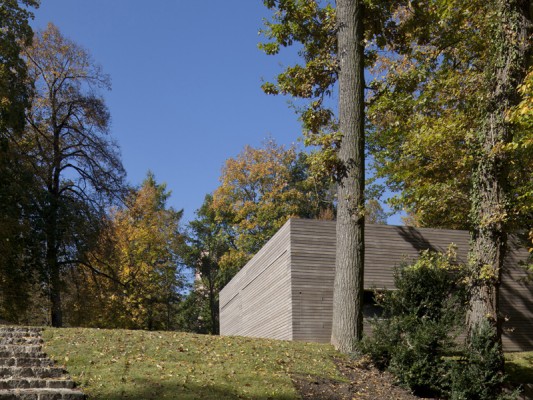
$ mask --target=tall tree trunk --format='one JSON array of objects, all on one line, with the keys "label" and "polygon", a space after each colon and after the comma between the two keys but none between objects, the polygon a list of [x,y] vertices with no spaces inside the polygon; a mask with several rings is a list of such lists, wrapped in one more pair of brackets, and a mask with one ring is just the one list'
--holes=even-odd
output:
[{"label": "tall tree trunk", "polygon": [[59,270],[57,263],[57,260],[52,260],[51,258],[49,265],[51,267],[50,276],[50,289],[51,311],[51,323],[53,327],[62,327],[62,323],[63,319],[62,315],[61,294],[61,282]]},{"label": "tall tree trunk", "polygon": [[50,97],[50,101],[52,105],[51,122],[53,129],[53,158],[50,181],[48,186],[50,205],[50,213],[48,223],[48,240],[47,260],[50,277],[50,293],[52,309],[51,310],[51,322],[53,327],[62,327],[61,282],[58,248],[61,241],[59,230],[59,205],[61,201],[60,186],[61,165],[62,161],[61,152],[61,145],[60,141],[61,133],[57,123],[57,110],[55,94],[51,92]]},{"label": "tall tree trunk", "polygon": [[338,193],[336,264],[333,303],[333,318],[331,342],[341,352],[348,353],[354,351],[356,342],[361,339],[363,319],[362,310],[364,258],[364,90],[363,4],[361,0],[337,0],[338,54],[340,63],[339,80],[339,128],[342,138],[339,156],[344,172],[339,180]]},{"label": "tall tree trunk", "polygon": [[512,141],[512,127],[506,119],[507,110],[519,103],[518,86],[526,75],[526,64],[529,42],[528,30],[530,25],[529,16],[529,0],[493,0],[493,8],[499,20],[493,22],[493,34],[486,74],[488,97],[486,102],[483,128],[478,132],[474,142],[475,166],[473,175],[472,206],[472,214],[473,230],[469,262],[472,286],[469,310],[467,316],[468,337],[471,338],[482,324],[488,323],[493,329],[493,337],[501,349],[501,318],[499,314],[499,288],[507,240],[506,234],[507,228],[509,193],[507,184],[508,178],[507,174],[509,162],[508,155],[505,145]]},{"label": "tall tree trunk", "polygon": [[46,233],[47,246],[46,255],[46,263],[49,279],[49,290],[51,306],[51,323],[53,327],[61,327],[62,325],[61,287],[61,280],[58,259],[58,229],[57,225],[58,221],[57,199],[52,195],[48,217]]}]

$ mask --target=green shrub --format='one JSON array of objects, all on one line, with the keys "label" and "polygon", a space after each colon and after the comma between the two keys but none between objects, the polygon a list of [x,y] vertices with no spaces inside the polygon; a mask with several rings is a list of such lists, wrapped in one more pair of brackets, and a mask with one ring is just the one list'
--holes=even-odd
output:
[{"label": "green shrub", "polygon": [[454,340],[464,323],[465,288],[462,284],[461,268],[456,265],[452,251],[447,254],[424,251],[414,265],[403,265],[395,271],[395,285],[397,289],[379,294],[377,298],[383,310],[382,318],[371,321],[373,332],[371,336],[365,337],[361,344],[362,351],[369,355],[376,366],[391,371],[396,376],[398,383],[409,388],[419,395],[442,395],[450,390],[450,380],[445,355],[457,350]]},{"label": "green shrub", "polygon": [[506,376],[501,371],[504,360],[499,348],[494,341],[493,335],[493,331],[487,322],[478,327],[477,331],[472,336],[469,342],[465,347],[463,354],[459,361],[455,361],[452,365],[452,378],[451,399],[456,400],[498,400],[515,399],[519,396],[517,392],[511,393],[502,393],[501,389]]}]

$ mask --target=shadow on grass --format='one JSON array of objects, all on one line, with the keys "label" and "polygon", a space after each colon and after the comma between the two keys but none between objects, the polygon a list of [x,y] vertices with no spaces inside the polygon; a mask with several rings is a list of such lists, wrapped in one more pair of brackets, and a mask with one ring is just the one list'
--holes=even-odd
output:
[{"label": "shadow on grass", "polygon": [[90,400],[121,400],[125,399],[148,400],[162,399],[183,400],[222,400],[239,399],[262,400],[295,400],[299,397],[282,394],[265,394],[259,395],[251,393],[246,393],[246,388],[242,388],[238,391],[230,388],[213,385],[190,383],[181,384],[161,382],[157,382],[143,379],[129,382],[128,389],[119,384],[114,388],[99,390],[98,393],[92,394],[90,389],[86,390]]},{"label": "shadow on grass", "polygon": [[506,362],[505,368],[505,372],[508,377],[510,382],[515,383],[523,384],[528,383],[533,383],[533,359],[532,359],[529,366],[522,364],[515,363],[511,362]]}]

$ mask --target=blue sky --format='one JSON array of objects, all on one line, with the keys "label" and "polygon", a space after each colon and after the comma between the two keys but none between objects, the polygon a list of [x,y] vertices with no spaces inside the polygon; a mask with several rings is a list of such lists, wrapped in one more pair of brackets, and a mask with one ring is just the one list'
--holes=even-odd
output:
[{"label": "blue sky", "polygon": [[[257,47],[262,20],[270,14],[260,0],[210,0],[202,2],[175,0],[43,0],[40,8],[35,11],[34,29],[44,29],[48,22],[54,23],[64,35],[89,50],[93,57],[112,78],[112,91],[104,93],[112,118],[111,133],[121,147],[122,158],[130,183],[139,184],[151,169],[159,182],[165,182],[172,193],[170,204],[177,209],[185,209],[185,221],[193,218],[205,195],[217,187],[221,168],[227,158],[237,155],[246,144],[257,146],[270,136],[279,143],[288,145],[297,141],[300,135],[300,127],[295,113],[287,104],[287,98],[264,95],[260,88],[263,79],[270,80],[297,56],[289,50],[279,56],[265,56]],[[398,218],[393,218],[390,223],[398,223]]]}]

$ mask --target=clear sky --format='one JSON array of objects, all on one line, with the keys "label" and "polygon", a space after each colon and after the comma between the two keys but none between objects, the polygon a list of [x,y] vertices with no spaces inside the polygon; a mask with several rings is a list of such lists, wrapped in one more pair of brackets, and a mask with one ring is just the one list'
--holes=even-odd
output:
[{"label": "clear sky", "polygon": [[177,209],[185,209],[185,221],[194,218],[194,212],[201,206],[204,196],[217,188],[221,168],[227,158],[237,155],[246,144],[257,146],[270,136],[280,144],[290,145],[300,138],[300,126],[295,113],[288,105],[286,98],[265,95],[260,88],[263,79],[270,80],[295,57],[294,52],[286,52],[280,57],[265,56],[256,46],[262,40],[258,33],[262,26],[262,20],[269,15],[261,0],[208,0],[204,1],[176,0],[43,0],[40,8],[35,11],[34,29],[43,29],[49,21],[54,23],[63,34],[88,50],[112,80],[112,90],[104,95],[112,117],[111,134],[119,144],[130,184],[140,184],[150,169],[159,182],[165,182],[172,193],[170,204]]}]

